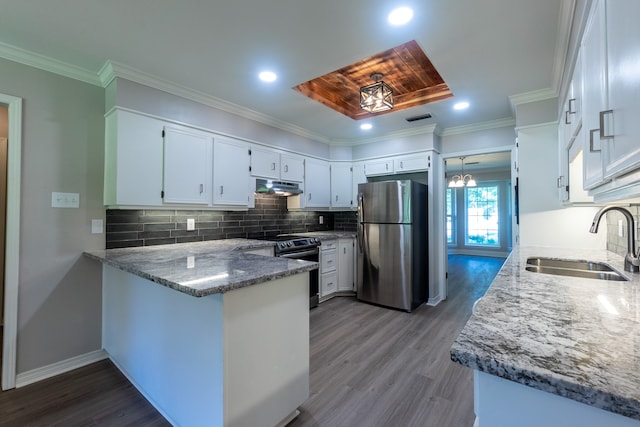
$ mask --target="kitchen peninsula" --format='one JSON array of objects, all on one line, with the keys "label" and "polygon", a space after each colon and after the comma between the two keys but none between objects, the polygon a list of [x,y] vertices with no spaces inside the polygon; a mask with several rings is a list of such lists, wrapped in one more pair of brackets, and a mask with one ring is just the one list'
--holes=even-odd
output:
[{"label": "kitchen peninsula", "polygon": [[[601,426],[640,427],[640,274],[623,271],[623,257],[605,250],[528,247],[514,249],[483,298],[478,302],[473,314],[452,346],[451,359],[474,370],[476,424],[480,426],[569,426],[592,427]],[[582,260],[605,263],[622,273],[629,280],[624,282],[552,275],[526,271],[526,260],[530,257],[539,257]]]},{"label": "kitchen peninsula", "polygon": [[317,268],[317,263],[258,255],[250,252],[273,249],[273,242],[238,239],[97,251],[84,254],[103,263],[103,347],[117,366],[161,413],[174,425],[197,426],[273,426],[285,423],[296,415],[297,407],[308,398],[309,390],[309,314],[308,281],[309,271]]}]

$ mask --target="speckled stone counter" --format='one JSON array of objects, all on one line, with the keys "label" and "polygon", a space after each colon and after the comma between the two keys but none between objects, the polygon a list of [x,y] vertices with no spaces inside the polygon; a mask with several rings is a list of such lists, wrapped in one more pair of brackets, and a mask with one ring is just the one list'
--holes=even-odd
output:
[{"label": "speckled stone counter", "polygon": [[321,240],[327,240],[343,238],[353,238],[357,237],[357,232],[353,231],[316,231],[318,232],[295,233],[296,236],[309,237],[316,237]]},{"label": "speckled stone counter", "polygon": [[[623,272],[623,258],[605,250],[582,250],[526,247],[514,250],[507,260],[483,298],[478,303],[472,315],[451,348],[451,357],[453,361],[474,369],[631,418],[640,420],[640,274]],[[604,262],[625,275],[630,281],[622,282],[566,277],[525,271],[526,259],[532,256],[586,260]]]},{"label": "speckled stone counter", "polygon": [[87,256],[119,269],[187,294],[198,297],[225,292],[312,270],[318,267],[317,263],[299,260],[263,256],[242,252],[247,250],[272,247],[274,242],[244,239],[225,239],[212,241],[132,248],[112,249],[99,251],[85,252]]}]

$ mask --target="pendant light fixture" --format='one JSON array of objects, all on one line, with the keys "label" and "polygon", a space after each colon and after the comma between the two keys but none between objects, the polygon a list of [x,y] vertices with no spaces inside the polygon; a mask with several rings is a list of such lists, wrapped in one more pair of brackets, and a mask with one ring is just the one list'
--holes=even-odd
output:
[{"label": "pendant light fixture", "polygon": [[459,157],[461,161],[461,174],[452,176],[449,182],[448,187],[452,188],[453,187],[462,187],[466,186],[469,187],[475,187],[477,184],[475,180],[471,174],[466,174],[465,176],[464,169],[464,161],[465,157]]},{"label": "pendant light fixture", "polygon": [[390,86],[382,81],[383,75],[380,73],[373,73],[370,77],[376,83],[366,86],[360,88],[360,107],[364,110],[370,113],[375,113],[393,109],[393,93]]}]

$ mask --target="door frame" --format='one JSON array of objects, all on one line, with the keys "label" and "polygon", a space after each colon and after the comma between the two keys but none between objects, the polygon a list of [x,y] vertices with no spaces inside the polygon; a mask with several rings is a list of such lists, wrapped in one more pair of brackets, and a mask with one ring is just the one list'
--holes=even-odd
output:
[{"label": "door frame", "polygon": [[22,125],[22,98],[0,94],[0,104],[8,105],[8,141],[7,174],[7,187],[5,271],[4,323],[2,367],[2,390],[15,388],[16,378],[16,363],[17,341],[19,269],[20,233],[21,169]]}]

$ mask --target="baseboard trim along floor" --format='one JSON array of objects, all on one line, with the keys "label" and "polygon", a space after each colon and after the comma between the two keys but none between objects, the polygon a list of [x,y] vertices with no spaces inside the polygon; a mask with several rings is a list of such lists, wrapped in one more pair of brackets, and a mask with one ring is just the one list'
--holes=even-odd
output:
[{"label": "baseboard trim along floor", "polygon": [[77,356],[58,362],[22,373],[17,374],[16,379],[16,388],[18,388],[40,381],[50,378],[104,359],[108,358],[108,355],[104,349],[100,349],[83,355]]}]

